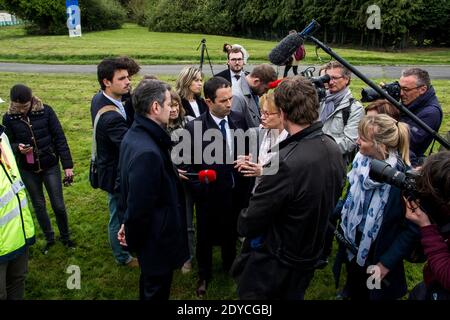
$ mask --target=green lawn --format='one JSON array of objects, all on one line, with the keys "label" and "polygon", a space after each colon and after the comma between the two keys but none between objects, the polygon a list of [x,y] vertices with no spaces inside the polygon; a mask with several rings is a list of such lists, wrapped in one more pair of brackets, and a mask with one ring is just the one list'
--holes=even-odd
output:
[{"label": "green lawn", "polygon": [[[54,108],[65,130],[75,163],[75,182],[72,187],[64,188],[64,192],[69,216],[69,223],[78,246],[74,251],[66,250],[59,242],[46,257],[39,252],[44,243],[43,235],[36,222],[37,243],[31,247],[31,256],[29,266],[29,272],[26,283],[26,299],[136,299],[138,295],[138,270],[131,270],[125,267],[116,266],[108,244],[107,235],[108,212],[105,192],[91,189],[87,180],[91,146],[91,128],[89,110],[91,97],[97,92],[98,86],[95,75],[24,74],[10,73],[0,73],[0,97],[7,101],[10,87],[17,83],[24,83],[33,88],[34,93]],[[214,262],[214,278],[206,299],[236,299],[235,284],[228,276],[220,272],[220,260],[216,251]],[[335,295],[334,285],[330,265],[323,270],[318,271],[307,293],[307,299],[334,299]],[[196,282],[195,272],[184,276],[179,271],[175,274],[171,299],[196,299],[194,293]],[[432,81],[445,111],[445,118],[441,133],[450,129],[450,95],[447,89],[450,85],[450,81]],[[69,265],[78,265],[81,270],[81,290],[67,290],[66,283],[69,276],[65,271]],[[407,269],[410,288],[421,279],[421,265],[409,265]],[[359,97],[359,91],[364,85],[360,80],[353,80],[352,85],[355,96]],[[174,84],[175,78],[162,76],[160,78]],[[0,105],[2,114],[7,110],[7,102]],[[52,219],[54,228],[57,224]]]},{"label": "green lawn", "polygon": [[[26,36],[22,26],[0,27],[0,61],[5,62],[49,63],[58,64],[97,64],[104,56],[129,55],[136,59],[143,64],[190,64],[199,62],[200,52],[196,50],[202,38],[205,38],[209,54],[213,63],[223,63],[226,57],[222,50],[223,43],[238,43],[244,46],[250,54],[249,64],[267,62],[267,56],[271,49],[276,45],[276,41],[265,41],[231,37],[184,33],[171,33],[149,32],[146,28],[131,24],[125,24],[123,28],[118,30],[86,33],[80,38],[70,38],[66,35],[56,36]],[[371,51],[342,48],[332,48],[340,55],[351,63],[357,65],[374,64],[378,65],[423,64],[450,64],[450,49],[414,49],[398,53],[380,51]],[[307,51],[306,64],[317,63],[313,46],[308,42],[306,46]]]}]

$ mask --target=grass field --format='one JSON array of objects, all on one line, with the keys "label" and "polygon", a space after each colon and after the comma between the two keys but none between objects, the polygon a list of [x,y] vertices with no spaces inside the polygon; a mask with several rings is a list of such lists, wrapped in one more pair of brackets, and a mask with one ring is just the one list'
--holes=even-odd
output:
[{"label": "grass field", "polygon": [[[22,26],[0,27],[0,61],[5,62],[47,63],[58,64],[96,64],[105,56],[128,55],[136,59],[142,64],[190,64],[199,62],[200,52],[196,50],[202,38],[205,38],[208,50],[212,63],[222,63],[226,60],[226,56],[222,51],[223,43],[238,43],[244,46],[250,54],[249,64],[255,64],[267,62],[267,55],[277,42],[230,37],[185,33],[167,33],[149,32],[146,28],[131,24],[125,24],[123,28],[118,30],[86,33],[80,38],[70,38],[66,35],[56,36],[27,36]],[[355,65],[375,64],[380,65],[391,65],[450,64],[450,49],[413,49],[397,53],[380,50],[372,51],[343,48],[332,48],[342,57]],[[307,51],[306,64],[311,64],[315,59],[314,45],[307,42],[306,47]]]},{"label": "grass field", "polygon": [[[24,83],[33,88],[34,93],[54,108],[66,133],[75,163],[75,182],[72,187],[63,188],[69,216],[69,223],[78,247],[72,251],[66,250],[59,242],[45,257],[40,251],[44,244],[43,236],[36,222],[37,242],[31,249],[29,272],[26,283],[26,299],[138,299],[138,270],[116,266],[107,239],[108,212],[105,192],[90,189],[87,177],[91,146],[91,125],[89,111],[91,97],[98,91],[98,84],[94,75],[19,74],[13,73],[0,73],[0,97],[8,101],[9,88],[16,83]],[[236,299],[235,284],[228,276],[220,272],[220,261],[216,251],[214,269],[214,278],[208,291],[207,299]],[[306,299],[334,299],[336,293],[330,265],[323,270],[318,271],[307,293]],[[196,299],[194,292],[196,283],[196,272],[186,275],[176,272],[172,289],[171,299]],[[450,81],[439,80],[433,82],[446,115],[440,132],[450,130],[450,95],[448,91]],[[66,283],[69,276],[66,272],[69,265],[78,265],[81,270],[81,290],[67,290]],[[407,265],[409,288],[421,280],[421,265]],[[364,85],[361,81],[354,79],[351,86],[356,97],[359,97],[359,91]],[[160,78],[174,84],[175,77],[160,76]],[[0,104],[2,114],[7,110],[7,103]],[[53,227],[57,227],[52,217]],[[135,77],[134,82],[138,81],[140,77]]]}]

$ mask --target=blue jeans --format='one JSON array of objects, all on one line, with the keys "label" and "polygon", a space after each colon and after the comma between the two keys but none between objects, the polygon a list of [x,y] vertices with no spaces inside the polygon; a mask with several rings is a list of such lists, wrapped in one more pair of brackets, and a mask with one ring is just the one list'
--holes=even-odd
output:
[{"label": "blue jeans", "polygon": [[63,197],[61,174],[60,167],[56,165],[48,169],[38,173],[22,170],[20,172],[23,181],[30,197],[36,217],[48,243],[49,242],[54,241],[54,234],[46,207],[46,203],[43,188],[44,185],[50,199],[51,206],[55,214],[56,221],[62,241],[69,240],[69,236],[68,219]]},{"label": "blue jeans", "polygon": [[132,257],[129,252],[123,249],[119,242],[117,238],[117,234],[120,228],[120,224],[118,216],[118,207],[119,195],[118,193],[112,194],[108,193],[108,201],[110,216],[108,228],[109,235],[109,239],[113,254],[118,264],[124,265],[131,261]]}]

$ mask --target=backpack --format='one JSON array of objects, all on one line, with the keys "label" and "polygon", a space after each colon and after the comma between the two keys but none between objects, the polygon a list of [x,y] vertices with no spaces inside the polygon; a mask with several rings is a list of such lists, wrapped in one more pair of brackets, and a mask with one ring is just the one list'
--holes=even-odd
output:
[{"label": "backpack", "polygon": [[302,43],[302,45],[298,47],[294,54],[295,60],[299,61],[304,59],[306,56],[306,51],[304,46]]},{"label": "backpack", "polygon": [[107,112],[114,111],[119,112],[118,108],[112,105],[106,105],[100,109],[97,113],[94,121],[93,130],[93,138],[91,156],[89,175],[89,180],[91,187],[95,189],[99,188],[98,174],[97,155],[96,131],[98,122],[101,116],[102,115]]}]

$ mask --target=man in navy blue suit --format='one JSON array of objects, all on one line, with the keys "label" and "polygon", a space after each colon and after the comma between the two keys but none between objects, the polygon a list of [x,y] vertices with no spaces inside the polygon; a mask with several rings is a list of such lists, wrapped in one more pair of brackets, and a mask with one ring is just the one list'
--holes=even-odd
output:
[{"label": "man in navy blue suit", "polygon": [[[204,95],[208,110],[196,119],[188,123],[186,128],[190,134],[192,142],[191,159],[193,163],[185,166],[188,171],[196,173],[202,170],[211,169],[216,171],[217,180],[209,184],[202,184],[197,180],[191,180],[190,184],[196,204],[197,231],[196,260],[197,258],[199,279],[196,292],[199,297],[205,295],[208,283],[212,276],[212,251],[213,245],[221,245],[222,263],[224,271],[228,272],[236,255],[236,245],[237,235],[236,226],[238,213],[242,204],[243,194],[252,190],[241,183],[243,179],[234,168],[233,161],[237,159],[236,148],[237,142],[232,131],[239,129],[246,130],[245,120],[241,114],[231,111],[233,95],[230,82],[221,77],[213,77],[204,84]],[[197,149],[202,151],[201,161],[197,163],[194,153]],[[212,133],[215,133],[213,141],[203,138]],[[213,159],[206,159],[208,152],[214,150],[210,155]],[[193,129],[201,126],[201,130]],[[202,136],[198,136],[201,132]]]},{"label": "man in navy blue suit", "polygon": [[124,217],[125,235],[125,240],[130,250],[137,253],[141,273],[140,278],[140,300],[165,300],[169,298],[173,271],[181,267],[189,257],[185,207],[182,187],[180,181],[178,172],[172,162],[170,152],[172,145],[171,138],[165,128],[168,124],[171,104],[170,86],[163,82],[156,80],[142,80],[133,93],[133,105],[136,112],[133,124],[123,139],[120,150],[120,157],[119,161],[121,202],[125,209]]}]

